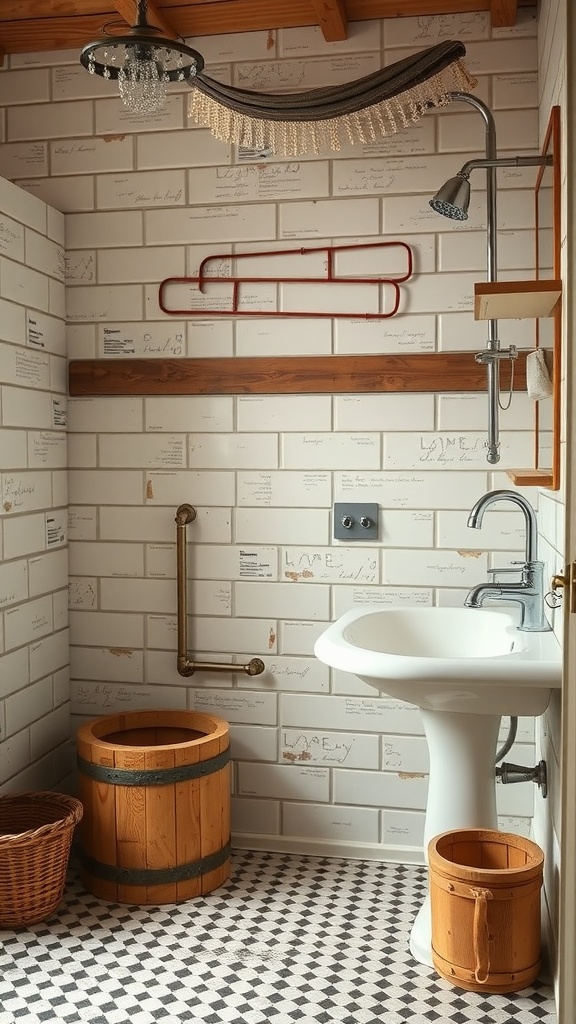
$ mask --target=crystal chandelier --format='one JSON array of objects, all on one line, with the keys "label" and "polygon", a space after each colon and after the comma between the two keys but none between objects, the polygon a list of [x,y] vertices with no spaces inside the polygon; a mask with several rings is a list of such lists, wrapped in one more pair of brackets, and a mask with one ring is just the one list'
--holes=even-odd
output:
[{"label": "crystal chandelier", "polygon": [[147,9],[147,0],[137,0],[137,23],[129,29],[128,35],[109,35],[85,46],[80,53],[80,62],[89,72],[118,83],[120,96],[125,107],[136,114],[151,114],[163,109],[166,99],[166,85],[171,82],[189,82],[204,66],[203,58],[199,53],[183,43],[171,39],[162,34],[162,30],[148,24],[146,19]]}]

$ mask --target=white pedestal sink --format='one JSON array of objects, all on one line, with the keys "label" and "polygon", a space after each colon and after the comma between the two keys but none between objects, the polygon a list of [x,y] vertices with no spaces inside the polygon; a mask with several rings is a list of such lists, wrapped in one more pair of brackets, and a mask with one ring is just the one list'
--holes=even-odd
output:
[{"label": "white pedestal sink", "polygon": [[[501,716],[539,716],[546,710],[553,688],[561,686],[561,651],[553,632],[524,632],[517,629],[512,614],[480,608],[422,608],[356,609],[345,614],[322,633],[315,645],[315,656],[325,664],[354,674],[387,695],[401,699],[420,707],[430,755],[429,785],[424,838],[425,850],[433,836],[455,828],[497,828],[495,789],[495,758]],[[410,946],[413,958],[432,967],[430,911],[427,899],[413,925]]]}]

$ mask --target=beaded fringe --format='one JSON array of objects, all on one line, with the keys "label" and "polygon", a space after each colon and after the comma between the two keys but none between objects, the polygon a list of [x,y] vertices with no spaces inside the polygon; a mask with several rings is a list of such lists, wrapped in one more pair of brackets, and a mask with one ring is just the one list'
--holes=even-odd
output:
[{"label": "beaded fringe", "polygon": [[442,71],[423,82],[389,99],[384,99],[361,110],[324,120],[312,121],[271,120],[259,118],[228,108],[193,86],[188,102],[188,116],[201,126],[208,127],[215,138],[246,148],[269,150],[282,156],[296,156],[310,153],[317,154],[327,148],[336,152],[341,149],[342,137],[351,144],[370,143],[380,137],[390,135],[407,128],[422,117],[429,108],[448,105],[451,91],[468,91],[478,83],[468,72],[461,60],[457,59]]}]

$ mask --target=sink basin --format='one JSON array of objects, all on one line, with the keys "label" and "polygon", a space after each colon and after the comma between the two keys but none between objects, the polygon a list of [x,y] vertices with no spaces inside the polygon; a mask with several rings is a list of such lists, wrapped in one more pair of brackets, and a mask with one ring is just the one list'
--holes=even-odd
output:
[{"label": "sink basin", "polygon": [[[320,635],[314,647],[317,658],[330,666],[354,674],[387,695],[407,701],[419,707],[428,747],[430,762],[424,836],[424,853],[432,838],[444,832],[468,828],[498,829],[495,789],[495,762],[501,716],[539,716],[546,710],[553,688],[561,686],[561,651],[553,632],[527,632],[518,630],[512,614],[481,608],[404,607],[379,609],[359,608],[343,615]],[[410,951],[416,961],[432,967],[430,902],[427,896],[418,913],[411,932]]]},{"label": "sink basin", "polygon": [[352,673],[389,696],[402,699],[423,709],[471,713],[523,716],[539,716],[546,710],[553,688],[561,685],[561,651],[553,632],[526,632],[517,630],[513,614],[479,608],[410,607],[406,608],[356,609],[345,614],[325,630],[316,642],[315,653],[319,660],[335,668]]}]

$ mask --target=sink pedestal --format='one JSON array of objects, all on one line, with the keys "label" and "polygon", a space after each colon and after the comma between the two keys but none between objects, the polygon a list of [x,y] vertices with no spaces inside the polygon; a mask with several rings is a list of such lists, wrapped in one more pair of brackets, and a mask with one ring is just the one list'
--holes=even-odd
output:
[{"label": "sink pedestal", "polygon": [[[420,709],[430,756],[429,785],[424,835],[425,852],[431,839],[441,833],[458,828],[476,828],[497,829],[495,781],[495,760],[501,716],[424,710]],[[418,962],[432,966],[430,905],[428,896],[415,920],[411,933],[410,948],[412,955]]]}]

